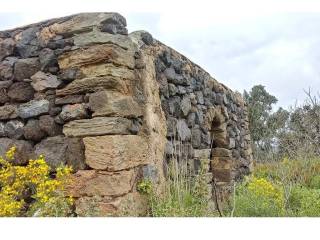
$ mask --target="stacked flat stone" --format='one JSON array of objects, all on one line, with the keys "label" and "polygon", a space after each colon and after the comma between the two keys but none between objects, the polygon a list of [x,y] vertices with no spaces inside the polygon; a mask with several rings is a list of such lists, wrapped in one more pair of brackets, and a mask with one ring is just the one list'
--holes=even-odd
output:
[{"label": "stacked flat stone", "polygon": [[156,190],[160,192],[165,178],[164,166],[166,161],[177,157],[179,161],[185,159],[197,170],[200,161],[205,158],[211,160],[208,184],[214,176],[217,182],[230,185],[232,181],[250,170],[252,159],[246,107],[240,96],[218,82],[202,69],[178,53],[156,40],[148,32],[140,31],[128,34],[125,19],[117,13],[85,13],[47,21],[7,31],[0,32],[0,155],[4,155],[8,148],[15,145],[17,149],[15,164],[24,165],[31,159],[42,153],[53,171],[61,164],[69,164],[74,168],[73,181],[67,190],[76,200],[76,213],[81,216],[94,203],[99,209],[98,213],[103,216],[117,214],[122,211],[132,215],[145,214],[147,208],[145,196],[136,191],[136,185],[143,179],[151,179]]}]

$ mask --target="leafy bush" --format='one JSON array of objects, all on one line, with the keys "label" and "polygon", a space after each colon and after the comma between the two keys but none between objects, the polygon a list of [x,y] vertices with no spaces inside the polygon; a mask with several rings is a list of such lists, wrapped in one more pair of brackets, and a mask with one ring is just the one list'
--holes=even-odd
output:
[{"label": "leafy bush", "polygon": [[309,189],[305,187],[301,186],[302,187],[295,187],[292,191],[289,200],[289,206],[293,216],[300,216],[319,217],[320,215],[320,189]]},{"label": "leafy bush", "polygon": [[66,216],[71,214],[71,208],[73,201],[72,197],[65,198],[63,191],[65,186],[69,180],[69,177],[71,173],[71,168],[67,167],[61,167],[57,169],[55,179],[50,178],[50,168],[46,163],[43,156],[39,156],[39,158],[35,160],[30,160],[27,166],[13,166],[11,162],[14,158],[15,151],[15,147],[12,147],[6,154],[5,158],[0,157],[0,216],[4,217],[17,216]]}]

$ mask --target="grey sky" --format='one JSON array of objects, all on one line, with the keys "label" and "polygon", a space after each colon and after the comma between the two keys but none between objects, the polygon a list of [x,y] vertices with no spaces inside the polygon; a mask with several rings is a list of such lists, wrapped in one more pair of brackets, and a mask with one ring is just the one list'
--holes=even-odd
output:
[{"label": "grey sky", "polygon": [[[276,96],[279,100],[279,106],[286,107],[295,103],[295,100],[304,100],[303,89],[312,88],[314,93],[320,90],[320,36],[319,32],[320,26],[320,13],[281,13],[265,14],[261,16],[254,15],[243,17],[233,17],[224,16],[216,17],[197,14],[195,15],[166,13],[160,12],[124,12],[123,14],[127,19],[129,31],[144,29],[152,33],[154,37],[177,50],[202,67],[218,80],[232,89],[242,92],[256,84],[265,85],[268,91]],[[26,24],[48,18],[66,15],[68,13],[53,13],[35,16],[31,13],[0,13],[0,30]]]}]

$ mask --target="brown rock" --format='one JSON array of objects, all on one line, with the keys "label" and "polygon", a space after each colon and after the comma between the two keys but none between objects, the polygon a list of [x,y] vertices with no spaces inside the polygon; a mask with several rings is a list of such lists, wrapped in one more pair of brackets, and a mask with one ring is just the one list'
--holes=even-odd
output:
[{"label": "brown rock", "polygon": [[23,140],[17,140],[6,138],[0,138],[0,156],[5,156],[5,154],[11,147],[15,146],[16,150],[13,163],[15,164],[22,165],[27,163],[30,158],[31,160],[34,156],[33,149],[32,145],[28,142]]},{"label": "brown rock", "polygon": [[230,157],[213,157],[211,161],[211,165],[212,169],[230,169],[231,167],[232,161]]},{"label": "brown rock", "polygon": [[0,120],[4,120],[17,118],[18,117],[17,112],[17,107],[13,105],[6,105],[1,107],[0,108]]},{"label": "brown rock", "polygon": [[18,59],[14,66],[14,78],[19,81],[21,81],[25,79],[28,79],[33,75],[40,70],[40,63],[38,59],[39,58],[29,58],[25,59]]},{"label": "brown rock", "polygon": [[40,92],[43,91],[50,89],[54,89],[60,86],[62,82],[59,80],[58,80],[57,76],[53,75],[49,73],[45,73],[40,71],[31,76],[32,82],[31,84],[32,86],[35,90]]},{"label": "brown rock", "polygon": [[67,164],[67,165],[72,166],[73,170],[75,171],[85,169],[86,166],[84,156],[84,152],[85,146],[84,148],[83,140],[80,138],[67,138],[67,141],[66,139],[68,146],[66,154]]},{"label": "brown rock", "polygon": [[50,115],[42,115],[44,116],[40,116],[39,121],[39,125],[41,130],[48,134],[50,136],[54,136],[62,134],[62,126],[57,124],[54,120]]},{"label": "brown rock", "polygon": [[90,196],[120,196],[125,194],[131,191],[133,187],[134,181],[136,177],[136,174],[134,170],[123,171],[110,173],[110,172],[91,170],[80,170],[72,176],[72,182],[67,190],[70,195],[75,197]]},{"label": "brown rock", "polygon": [[130,80],[134,80],[136,77],[134,70],[131,70],[126,67],[113,65],[112,63],[98,63],[100,64],[88,65],[82,66],[80,69],[81,76],[86,77],[95,77],[108,76],[112,76],[124,79]]},{"label": "brown rock", "polygon": [[66,136],[73,137],[98,136],[101,135],[113,135],[118,134],[125,135],[130,134],[130,130],[132,122],[127,119],[119,117],[95,117],[97,118],[88,119],[76,120],[66,123],[63,128],[63,132]]},{"label": "brown rock", "polygon": [[123,93],[127,93],[129,92],[127,83],[121,78],[110,76],[106,77],[90,77],[81,79],[77,79],[72,82],[62,89],[57,90],[56,92],[57,96],[61,96],[78,94],[94,92],[100,90],[106,89],[115,90]]},{"label": "brown rock", "polygon": [[115,116],[134,117],[138,117],[143,115],[142,110],[138,103],[130,96],[126,96],[120,93],[111,91],[102,91],[91,94],[89,98],[89,103],[90,109],[94,112],[92,116]]},{"label": "brown rock", "polygon": [[231,157],[231,151],[227,149],[223,148],[213,148],[212,151],[212,156],[221,157]]},{"label": "brown rock", "polygon": [[86,162],[91,168],[95,169],[111,171],[117,171],[131,168],[149,163],[148,154],[149,151],[147,141],[143,137],[134,135],[117,135],[115,136],[107,136],[91,137],[87,137],[83,139],[85,147],[85,156]]},{"label": "brown rock", "polygon": [[82,48],[69,52],[59,56],[58,60],[60,69],[64,70],[63,69],[79,67],[87,65],[101,63],[101,62],[108,63],[112,63],[117,66],[125,66],[133,70],[135,66],[134,52],[127,51],[122,48],[112,44],[102,44],[100,45],[94,45],[87,48],[86,49]]},{"label": "brown rock", "polygon": [[9,80],[11,79],[13,75],[13,71],[12,66],[11,66],[8,64],[0,64],[0,79],[5,80]]},{"label": "brown rock", "polygon": [[41,140],[41,139],[45,137],[46,133],[45,132],[41,130],[39,122],[39,120],[32,119],[31,118],[23,128],[24,134],[25,139],[30,140],[36,141],[37,142]]},{"label": "brown rock", "polygon": [[12,84],[8,91],[8,96],[14,101],[20,102],[24,102],[28,101],[32,99],[34,95],[34,90],[29,83],[23,82],[17,82],[13,84]]},{"label": "brown rock", "polygon": [[59,116],[64,122],[65,122],[78,119],[82,119],[88,117],[88,115],[86,109],[83,104],[74,104],[72,105],[66,105],[62,107],[62,110]]}]

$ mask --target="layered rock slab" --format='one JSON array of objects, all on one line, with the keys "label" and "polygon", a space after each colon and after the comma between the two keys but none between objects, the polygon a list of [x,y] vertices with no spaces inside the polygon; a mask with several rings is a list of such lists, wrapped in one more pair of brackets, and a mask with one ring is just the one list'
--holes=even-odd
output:
[{"label": "layered rock slab", "polygon": [[117,135],[113,136],[107,136],[91,137],[87,137],[83,139],[85,147],[85,154],[86,164],[90,167],[94,169],[104,170],[111,171],[116,171],[133,168],[137,166],[150,163],[148,159],[149,151],[148,144],[146,139],[140,136],[132,135]]}]

